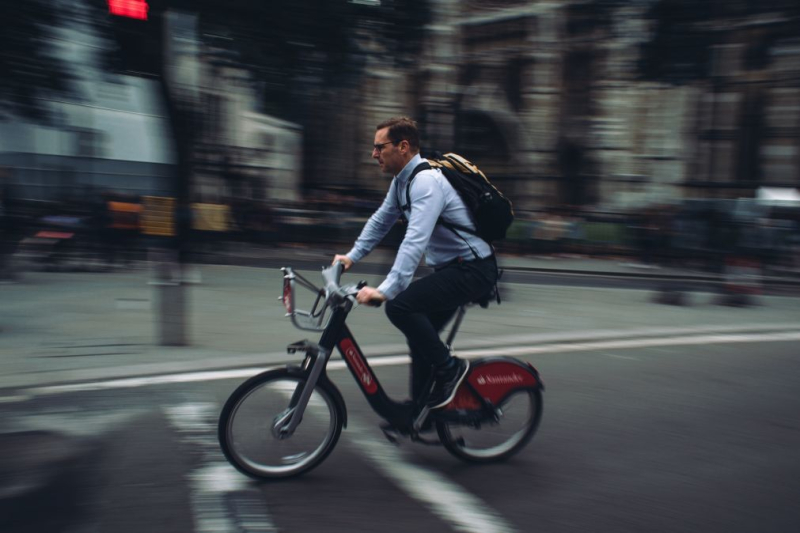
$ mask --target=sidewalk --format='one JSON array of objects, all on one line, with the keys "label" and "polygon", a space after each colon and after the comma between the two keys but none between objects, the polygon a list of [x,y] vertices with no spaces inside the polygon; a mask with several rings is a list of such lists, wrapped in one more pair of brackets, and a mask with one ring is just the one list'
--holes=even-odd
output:
[{"label": "sidewalk", "polygon": [[[50,384],[239,366],[276,364],[286,360],[285,345],[303,338],[315,338],[318,333],[295,330],[277,299],[281,293],[282,275],[277,265],[304,267],[311,282],[320,282],[315,272],[332,259],[334,251],[305,248],[252,248],[230,251],[212,263],[273,265],[268,269],[204,263],[188,271],[187,280],[199,274],[201,283],[185,285],[189,346],[179,347],[158,346],[158,287],[151,284],[149,265],[113,272],[79,273],[26,272],[18,283],[0,286],[0,391]],[[651,290],[567,287],[552,285],[504,284],[502,306],[470,311],[456,341],[461,348],[499,337],[508,345],[534,342],[537,335],[569,337],[594,331],[633,331],[641,328],[784,323],[800,318],[800,298],[759,297],[763,304],[749,309],[734,309],[714,304],[715,294],[693,294],[692,305],[684,307],[653,304],[653,296],[662,283],[654,278]],[[645,269],[616,260],[559,257],[551,259],[504,256],[499,259],[502,268],[557,272],[654,277],[708,276],[707,274],[677,269]],[[407,353],[403,336],[388,324],[383,312],[355,311],[350,325],[369,354]],[[389,267],[394,253],[377,249],[345,276],[377,284]],[[299,292],[300,308],[310,308],[309,293]]]}]

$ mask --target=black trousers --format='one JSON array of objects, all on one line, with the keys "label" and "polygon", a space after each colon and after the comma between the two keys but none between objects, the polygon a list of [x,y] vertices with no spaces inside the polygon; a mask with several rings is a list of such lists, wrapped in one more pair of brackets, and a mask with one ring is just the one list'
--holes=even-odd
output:
[{"label": "black trousers", "polygon": [[452,318],[460,306],[480,299],[486,296],[496,284],[498,272],[495,256],[469,261],[455,261],[436,270],[432,274],[411,283],[408,288],[386,304],[386,313],[389,319],[406,337],[412,358],[411,375],[411,398],[416,398],[426,383],[434,367],[447,363],[451,356],[448,348],[438,334]]}]

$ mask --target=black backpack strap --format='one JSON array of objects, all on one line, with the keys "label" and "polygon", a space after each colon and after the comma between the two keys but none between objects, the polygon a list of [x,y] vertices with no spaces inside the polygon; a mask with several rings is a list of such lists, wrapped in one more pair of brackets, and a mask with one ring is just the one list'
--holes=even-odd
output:
[{"label": "black backpack strap", "polygon": [[438,222],[452,231],[462,231],[470,234],[476,236],[480,237],[477,231],[461,225],[455,224],[441,220]]},{"label": "black backpack strap", "polygon": [[411,209],[410,192],[410,186],[412,181],[420,171],[431,169],[431,165],[426,161],[423,162],[416,166],[413,170],[408,180],[406,188],[406,202],[404,206],[398,201],[398,206],[403,214]]},{"label": "black backpack strap", "polygon": [[[408,180],[406,188],[406,202],[404,206],[398,202],[401,212],[401,216],[407,223],[405,212],[411,210],[410,189],[411,183],[418,173],[432,168],[428,161],[424,161],[418,165],[414,169]],[[459,231],[467,232],[473,235],[478,236],[476,231],[464,226],[450,223],[445,221],[440,217],[436,223],[442,225],[449,229],[464,241],[470,249],[476,259],[481,258],[476,251],[467,240]]]},{"label": "black backpack strap", "polygon": [[[406,188],[406,202],[404,206],[398,199],[398,204],[404,223],[407,223],[405,212],[411,210],[410,189],[411,183],[418,173],[432,168],[428,162],[424,161],[414,168],[408,180]],[[475,230],[459,225],[444,221],[441,217],[437,220],[437,224],[441,224],[449,229],[464,241],[470,249],[476,259],[480,259],[479,255],[469,242],[459,231],[463,231],[479,237]],[[488,298],[493,296],[499,305],[501,302],[497,281],[494,287],[493,294],[488,295],[485,304],[481,302],[482,307],[488,306]],[[504,271],[498,268],[494,246],[487,242],[492,250],[496,268],[498,273],[498,281]]]}]

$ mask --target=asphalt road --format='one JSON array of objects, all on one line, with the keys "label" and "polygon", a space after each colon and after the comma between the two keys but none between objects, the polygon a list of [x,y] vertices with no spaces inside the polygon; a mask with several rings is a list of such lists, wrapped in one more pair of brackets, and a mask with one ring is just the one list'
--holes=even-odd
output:
[{"label": "asphalt road", "polygon": [[[800,396],[796,393],[800,369],[795,340],[776,341],[777,336],[767,333],[752,337],[729,335],[695,340],[668,336],[625,343],[606,342],[524,356],[540,370],[546,384],[544,418],[536,438],[515,458],[505,463],[479,467],[463,464],[441,448],[407,444],[397,448],[385,442],[377,427],[379,420],[369,409],[346,370],[329,371],[346,398],[351,424],[326,462],[303,478],[262,484],[252,483],[225,463],[216,443],[216,417],[227,395],[245,378],[213,373],[190,383],[176,374],[170,382],[92,383],[70,389],[44,388],[29,391],[29,398],[4,404],[5,414],[32,428],[57,428],[92,443],[93,453],[71,481],[70,490],[45,507],[38,506],[3,532],[105,532],[272,531],[291,532],[413,531],[670,532],[797,532],[800,516],[796,500],[800,490]],[[406,370],[402,365],[376,366],[376,373],[389,392],[399,396],[406,390]]]}]

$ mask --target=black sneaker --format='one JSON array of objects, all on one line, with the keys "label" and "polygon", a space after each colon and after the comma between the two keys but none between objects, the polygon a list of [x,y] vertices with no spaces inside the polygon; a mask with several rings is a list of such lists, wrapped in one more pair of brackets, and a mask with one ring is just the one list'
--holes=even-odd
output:
[{"label": "black sneaker", "polygon": [[437,374],[433,389],[431,393],[427,404],[430,409],[437,409],[446,406],[454,398],[458,388],[466,376],[470,366],[468,360],[456,359],[456,363],[453,369],[444,374]]}]

